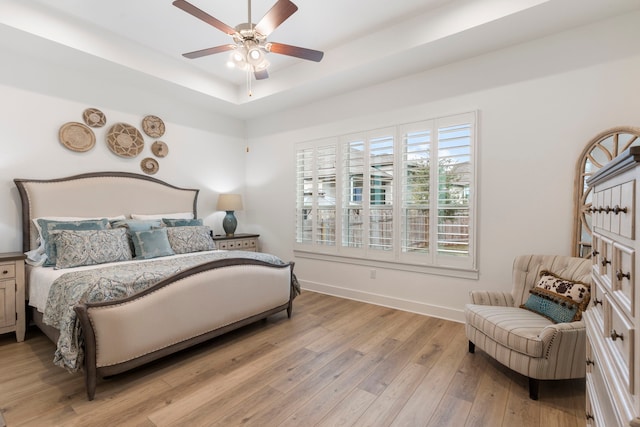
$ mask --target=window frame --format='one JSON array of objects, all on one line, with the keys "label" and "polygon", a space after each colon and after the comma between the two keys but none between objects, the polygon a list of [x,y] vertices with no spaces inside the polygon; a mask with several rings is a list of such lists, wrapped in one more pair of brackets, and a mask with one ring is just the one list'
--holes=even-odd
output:
[{"label": "window frame", "polygon": [[[424,120],[328,138],[297,143],[294,150],[296,158],[296,187],[299,194],[299,151],[306,149],[313,149],[312,161],[317,162],[317,147],[335,145],[335,192],[334,196],[335,240],[334,245],[318,244],[314,239],[309,243],[300,240],[299,231],[300,204],[296,204],[296,231],[294,235],[294,252],[297,257],[319,259],[356,264],[469,278],[477,278],[477,192],[477,111]],[[468,209],[468,253],[463,256],[446,255],[438,252],[438,130],[451,126],[469,124],[468,144],[469,154],[468,172],[463,172],[468,178],[468,205],[462,209]],[[430,169],[428,206],[436,206],[429,209],[428,233],[429,239],[427,252],[403,252],[403,194],[403,190],[405,155],[404,135],[413,130],[424,130],[427,126],[430,131],[429,154]],[[390,201],[386,201],[387,189],[382,192],[378,201],[385,200],[385,206],[391,205],[391,251],[370,248],[368,234],[372,229],[369,225],[371,208],[378,209],[380,205],[372,204],[370,169],[371,153],[369,143],[372,139],[389,135],[393,138],[393,167],[390,180],[392,181]],[[347,210],[349,202],[354,202],[356,193],[363,208],[359,214],[363,222],[362,243],[359,247],[345,246],[343,239],[345,216],[343,210]],[[364,146],[360,194],[354,184],[358,177],[348,175],[345,171],[345,148],[349,141],[364,141]],[[317,196],[313,196],[312,212],[318,212]],[[314,163],[312,177],[316,186],[317,172]],[[315,236],[316,224],[312,220],[311,227]],[[299,201],[301,195],[295,194]]]}]

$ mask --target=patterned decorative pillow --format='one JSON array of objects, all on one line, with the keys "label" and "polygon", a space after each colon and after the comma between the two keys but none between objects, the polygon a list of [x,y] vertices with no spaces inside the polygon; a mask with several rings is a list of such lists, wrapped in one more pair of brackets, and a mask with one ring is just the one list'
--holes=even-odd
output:
[{"label": "patterned decorative pillow", "polygon": [[93,265],[111,262],[131,260],[132,256],[127,236],[126,230],[122,228],[117,229],[95,230],[64,230],[60,231],[55,234],[55,244],[57,251],[56,268],[58,269],[89,265]]},{"label": "patterned decorative pillow", "polygon": [[139,231],[131,233],[131,237],[133,242],[136,259],[147,259],[165,256],[173,255],[175,254],[169,243],[167,232],[167,228],[159,228],[146,231]]},{"label": "patterned decorative pillow", "polygon": [[163,218],[162,221],[166,227],[172,227],[195,226],[202,226],[203,224],[202,219],[181,219]]},{"label": "patterned decorative pillow", "polygon": [[59,231],[66,230],[74,230],[78,231],[87,230],[106,230],[109,226],[109,222],[107,218],[95,220],[62,221],[41,219],[36,220],[40,228],[41,236],[44,246],[44,250],[46,255],[46,259],[43,265],[46,266],[56,266],[56,256],[57,252],[53,237],[52,235]]},{"label": "patterned decorative pillow", "polygon": [[529,299],[521,307],[542,315],[557,323],[568,322],[582,319],[582,313],[586,308],[590,299],[590,285],[586,283],[564,279],[549,271],[540,271],[540,280],[530,292]]},{"label": "patterned decorative pillow", "polygon": [[590,299],[590,285],[588,284],[577,281],[573,281],[562,278],[551,272],[544,270],[540,272],[540,279],[536,287],[544,290],[551,291],[569,298],[581,305],[581,309],[586,309]]},{"label": "patterned decorative pillow", "polygon": [[167,227],[167,231],[169,243],[176,254],[180,254],[193,252],[213,250],[216,249],[215,244],[211,236],[211,229],[207,226],[181,226],[179,227]]}]

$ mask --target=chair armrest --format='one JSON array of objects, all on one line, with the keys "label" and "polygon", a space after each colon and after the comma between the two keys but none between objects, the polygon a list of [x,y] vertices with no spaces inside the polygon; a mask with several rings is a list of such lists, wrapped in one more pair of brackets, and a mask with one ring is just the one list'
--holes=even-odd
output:
[{"label": "chair armrest", "polygon": [[586,333],[585,330],[586,329],[584,321],[580,320],[566,323],[561,323],[549,325],[544,328],[539,335],[540,339],[544,342],[549,342],[554,339],[560,334],[564,334],[569,335],[569,334]]},{"label": "chair armrest", "polygon": [[511,293],[506,292],[494,291],[471,291],[470,294],[471,301],[473,304],[482,305],[500,306],[513,307],[514,305],[514,299]]},{"label": "chair armrest", "polygon": [[543,357],[550,362],[545,374],[539,373],[542,379],[547,378],[554,378],[558,379],[567,378],[580,378],[584,376],[585,372],[586,346],[586,330],[584,320],[549,325],[542,330],[539,336],[544,344],[544,352]]}]

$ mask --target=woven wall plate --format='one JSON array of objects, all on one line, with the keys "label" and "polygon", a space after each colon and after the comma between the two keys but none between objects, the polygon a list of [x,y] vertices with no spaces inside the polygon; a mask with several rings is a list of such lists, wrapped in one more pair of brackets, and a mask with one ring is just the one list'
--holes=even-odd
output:
[{"label": "woven wall plate", "polygon": [[144,142],[142,134],[134,127],[125,123],[117,123],[109,129],[107,136],[107,143],[111,151],[117,155],[122,157],[131,158],[136,157],[141,152],[144,147]]},{"label": "woven wall plate", "polygon": [[167,144],[162,141],[157,141],[152,144],[151,149],[152,153],[156,156],[160,158],[166,157],[168,154],[168,148]]},{"label": "woven wall plate", "polygon": [[142,125],[144,131],[148,136],[156,138],[160,137],[164,134],[165,130],[165,126],[163,121],[159,117],[151,115],[149,115],[143,118]]},{"label": "woven wall plate", "polygon": [[151,158],[144,158],[141,162],[140,164],[142,171],[146,173],[151,175],[156,173],[159,169],[159,165],[157,161],[155,159]]},{"label": "woven wall plate", "polygon": [[59,134],[59,140],[65,147],[73,151],[80,152],[88,151],[94,147],[96,139],[95,135],[91,129],[82,123],[74,122],[69,122],[60,127]]},{"label": "woven wall plate", "polygon": [[97,109],[93,108],[89,108],[83,111],[83,120],[88,126],[98,128],[104,126],[106,122],[106,118],[103,112]]}]

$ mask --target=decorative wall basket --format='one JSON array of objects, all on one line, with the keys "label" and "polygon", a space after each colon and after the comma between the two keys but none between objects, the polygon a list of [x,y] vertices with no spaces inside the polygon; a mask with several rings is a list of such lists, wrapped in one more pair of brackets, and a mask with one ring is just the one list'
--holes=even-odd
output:
[{"label": "decorative wall basket", "polygon": [[134,127],[128,124],[122,123],[117,123],[110,128],[107,135],[107,144],[112,152],[119,156],[127,158],[132,158],[137,156],[141,152],[144,147],[144,142],[142,134]]},{"label": "decorative wall basket", "polygon": [[162,158],[167,156],[169,151],[168,148],[167,144],[161,141],[157,141],[152,144],[151,149],[152,153],[157,157]]},{"label": "decorative wall basket", "polygon": [[156,138],[160,137],[164,134],[165,130],[165,126],[163,121],[159,117],[151,115],[149,115],[143,118],[142,125],[143,129],[146,134],[151,137]]},{"label": "decorative wall basket", "polygon": [[59,134],[59,141],[67,148],[76,152],[85,152],[93,148],[96,140],[95,135],[91,129],[82,123],[74,122],[69,122],[60,127]]},{"label": "decorative wall basket", "polygon": [[83,111],[83,120],[88,126],[98,128],[104,126],[106,123],[106,118],[103,112],[97,109],[93,108],[89,108]]},{"label": "decorative wall basket", "polygon": [[159,165],[157,161],[155,159],[151,158],[144,158],[141,162],[141,168],[144,173],[149,174],[151,175],[156,173],[159,169]]}]

